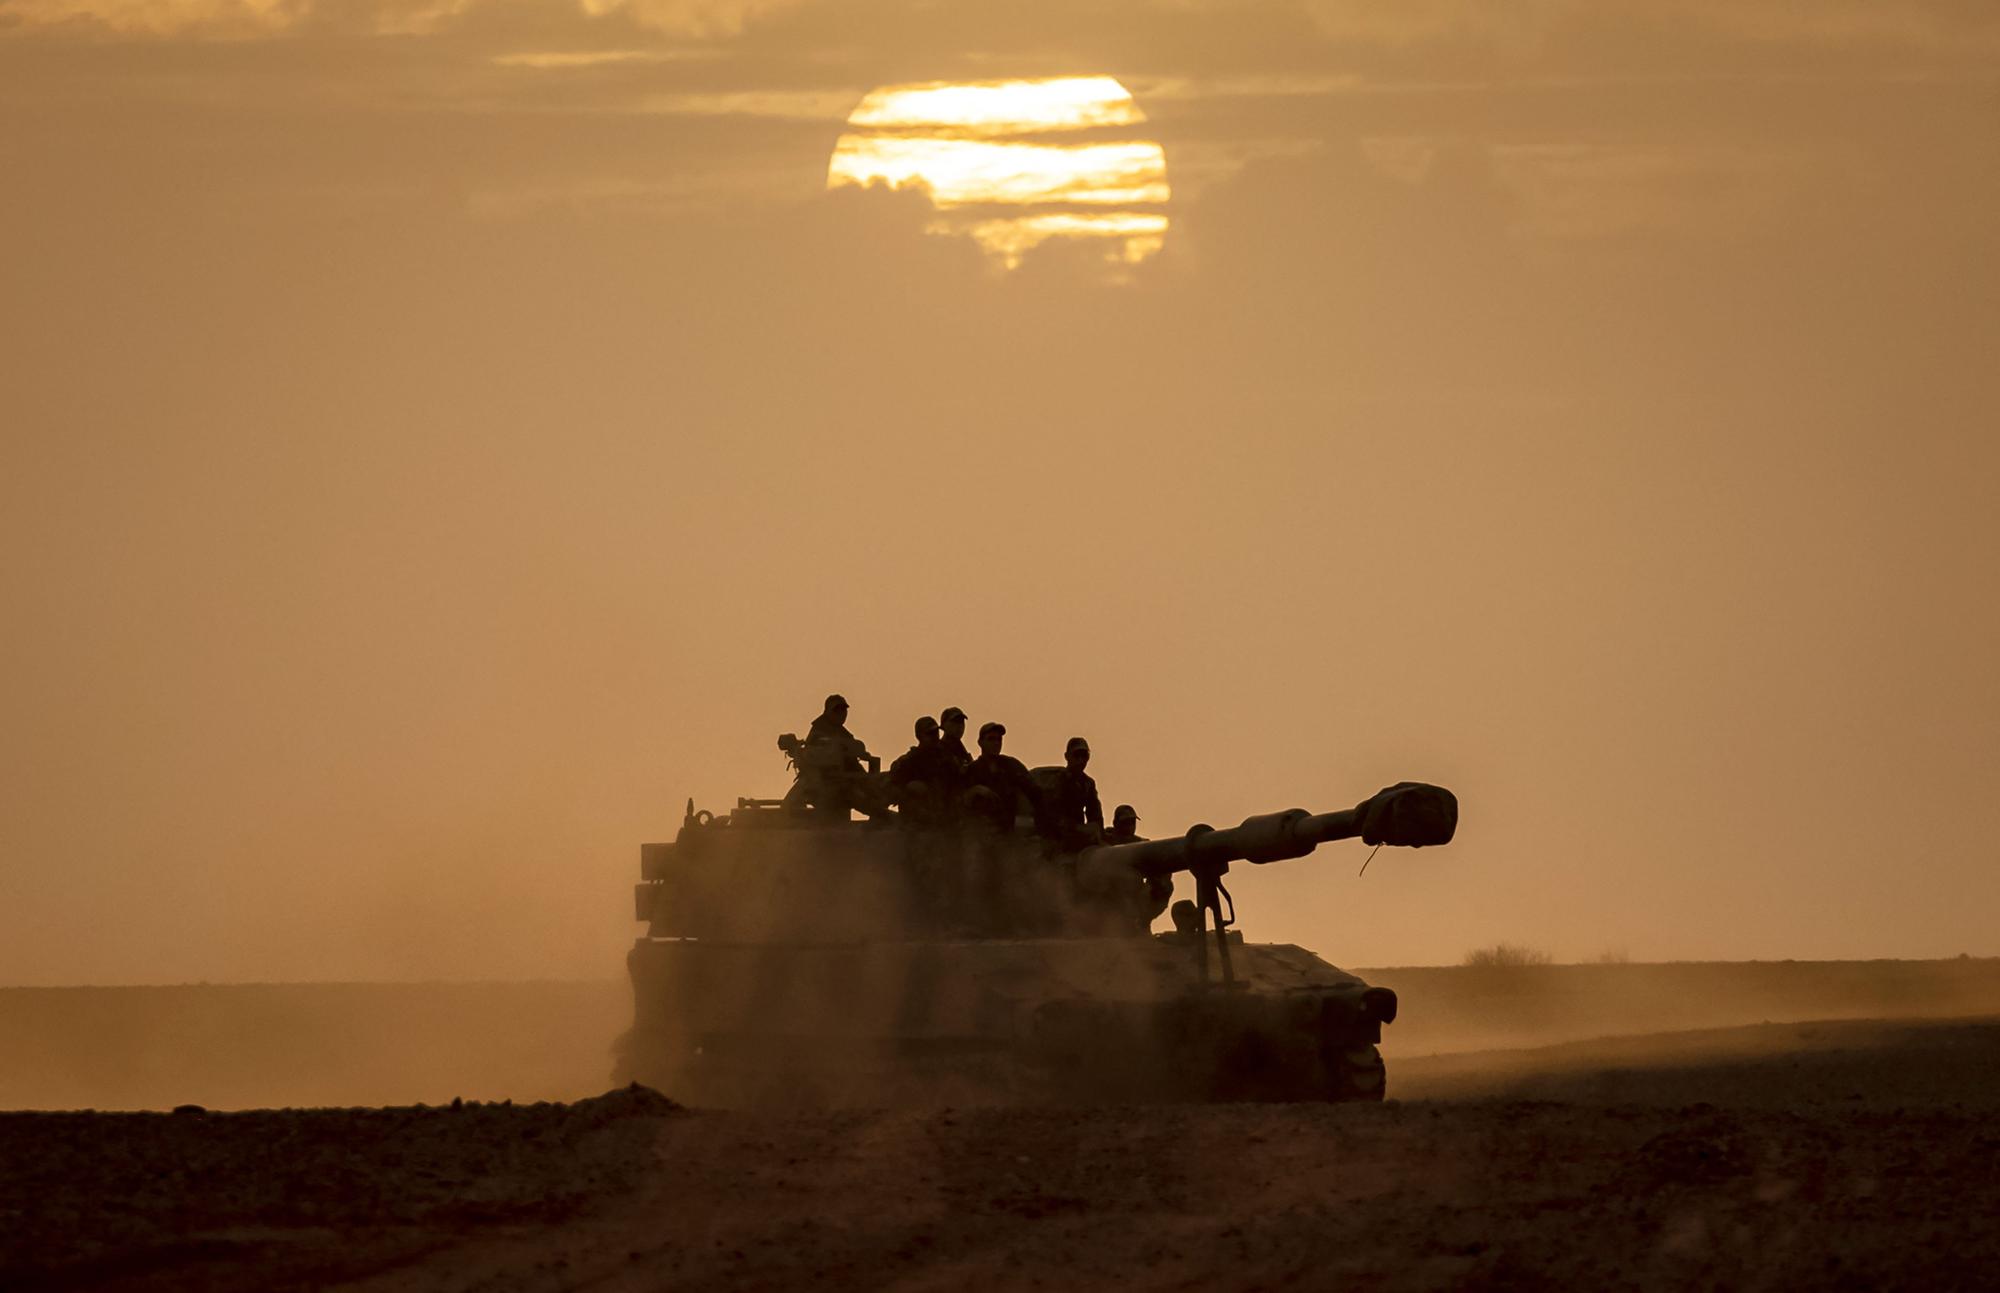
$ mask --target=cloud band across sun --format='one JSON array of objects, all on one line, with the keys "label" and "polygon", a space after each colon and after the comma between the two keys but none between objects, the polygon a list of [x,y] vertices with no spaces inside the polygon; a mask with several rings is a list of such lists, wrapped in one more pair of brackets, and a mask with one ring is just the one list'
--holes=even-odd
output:
[{"label": "cloud band across sun", "polygon": [[872,90],[853,111],[829,163],[828,187],[880,184],[925,188],[937,210],[931,232],[971,236],[994,259],[1012,269],[1033,248],[1053,238],[1080,239],[1100,246],[1108,259],[1132,265],[1156,253],[1164,242],[1170,193],[1163,150],[1157,141],[1135,136],[1146,118],[1120,82],[1106,75],[1023,80],[892,85]]}]

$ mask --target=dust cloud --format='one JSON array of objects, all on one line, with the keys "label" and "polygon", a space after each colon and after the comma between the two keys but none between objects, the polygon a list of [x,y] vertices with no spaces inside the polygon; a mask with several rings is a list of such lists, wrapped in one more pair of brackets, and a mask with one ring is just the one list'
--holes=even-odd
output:
[{"label": "dust cloud", "polygon": [[[588,982],[460,985],[196,985],[157,988],[0,990],[0,1108],[163,1109],[190,1102],[217,1109],[580,1098],[605,1089],[621,1059],[614,1046],[634,1019],[631,988],[623,979]],[[1795,1032],[1720,1032],[1777,1022],[1935,1020],[2000,1017],[2000,961],[1954,960],[1939,962],[1786,963],[1378,969],[1360,973],[1399,992],[1401,1013],[1383,1032],[1391,1096],[1456,1098],[1558,1073],[1621,1068],[1669,1070],[1695,1061],[1813,1047]],[[969,1102],[991,1102],[999,1083]]]},{"label": "dust cloud", "polygon": [[1782,1021],[1948,1018],[2000,1015],[2000,960],[1974,958],[1937,961],[1691,963],[1370,969],[1357,972],[1369,981],[1396,989],[1404,1005],[1396,1023],[1385,1031],[1384,1052],[1393,1058],[1439,1053],[1539,1047],[1596,1038],[1715,1029]]},{"label": "dust cloud", "polygon": [[621,981],[569,983],[440,984],[191,985],[143,988],[0,989],[0,1108],[166,1109],[189,1103],[223,1109],[448,1103],[454,1099],[524,1101],[574,1099],[604,1090],[612,1078],[614,1042],[632,1020],[630,989]]}]

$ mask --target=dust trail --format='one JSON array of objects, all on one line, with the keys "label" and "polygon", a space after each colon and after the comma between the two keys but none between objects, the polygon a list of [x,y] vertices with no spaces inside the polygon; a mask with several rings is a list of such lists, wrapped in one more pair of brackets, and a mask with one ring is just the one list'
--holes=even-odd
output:
[{"label": "dust trail", "polygon": [[164,987],[0,989],[0,1109],[161,1109],[193,1102],[216,1110],[265,1107],[447,1103],[454,1098],[525,1101],[580,1098],[605,1088],[612,1068],[611,1043],[630,1017],[629,990],[621,980],[543,983],[192,985]]},{"label": "dust trail", "polygon": [[1455,1053],[1401,1061],[1391,1088],[1399,1098],[1423,1100],[1542,1100],[1603,1105],[1714,1103],[1746,1108],[1800,1109],[1818,1105],[1901,1109],[1926,1105],[2000,1109],[2000,1088],[1984,1077],[2000,1060],[2000,1017],[1955,1020],[1889,1021],[1819,1021],[1610,1038],[1521,1050]]},{"label": "dust trail", "polygon": [[1396,989],[1402,1004],[1397,1022],[1385,1031],[1383,1049],[1392,1061],[1439,1053],[1539,1047],[1594,1038],[1736,1027],[1770,1022],[1807,1020],[1948,1018],[2000,1014],[2000,959],[1962,958],[1934,961],[1772,962],[1393,968],[1356,971],[1369,981]]},{"label": "dust trail", "polygon": [[[604,1089],[613,1067],[612,1044],[633,1019],[630,987],[623,979],[545,983],[209,985],[135,988],[0,989],[0,1108],[160,1109],[193,1102],[217,1109],[287,1106],[444,1103],[454,1099],[573,1099]],[[1383,1033],[1393,1095],[1410,1097],[1428,1056],[1510,1051],[1645,1034],[1731,1029],[1773,1021],[1949,1018],[2000,1014],[2000,960],[1712,963],[1366,970],[1362,977],[1398,990],[1402,1013]],[[1476,1064],[1503,1069],[1518,1062],[1484,1055]],[[1587,1066],[1618,1067],[1616,1056],[1587,1058]]]}]

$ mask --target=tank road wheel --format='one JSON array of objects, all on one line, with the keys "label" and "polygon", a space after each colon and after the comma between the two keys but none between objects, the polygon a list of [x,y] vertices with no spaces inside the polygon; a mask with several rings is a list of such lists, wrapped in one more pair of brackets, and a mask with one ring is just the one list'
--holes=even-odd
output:
[{"label": "tank road wheel", "polygon": [[1333,1101],[1383,1101],[1386,1091],[1386,1067],[1376,1045],[1363,1043],[1340,1048],[1329,1048],[1325,1055],[1327,1074],[1326,1098]]}]

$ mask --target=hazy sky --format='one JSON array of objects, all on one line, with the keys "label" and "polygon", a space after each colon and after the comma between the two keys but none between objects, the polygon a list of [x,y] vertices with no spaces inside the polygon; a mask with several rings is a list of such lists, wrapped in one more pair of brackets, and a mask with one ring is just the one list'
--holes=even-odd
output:
[{"label": "hazy sky", "polygon": [[[639,841],[671,837],[687,795],[716,809],[787,785],[774,735],[803,727],[837,688],[875,751],[899,753],[915,716],[953,704],[1010,726],[1009,752],[1042,764],[1083,733],[1107,802],[1132,801],[1154,835],[1279,807],[1341,807],[1399,778],[1453,786],[1465,816],[1450,849],[1382,856],[1358,879],[1359,844],[1231,877],[1250,938],[1304,942],[1344,965],[1446,962],[1495,939],[1642,959],[2000,954],[2000,908],[2000,9],[1987,0],[1523,0],[920,3],[916,0],[455,0],[339,5],[300,0],[0,0],[0,882],[0,983],[619,974]],[[1160,252],[1122,276],[1058,239],[1005,273],[966,238],[926,236],[928,197],[824,188],[847,112],[886,83],[1061,74],[1119,77],[1166,152],[1170,225]]]}]

